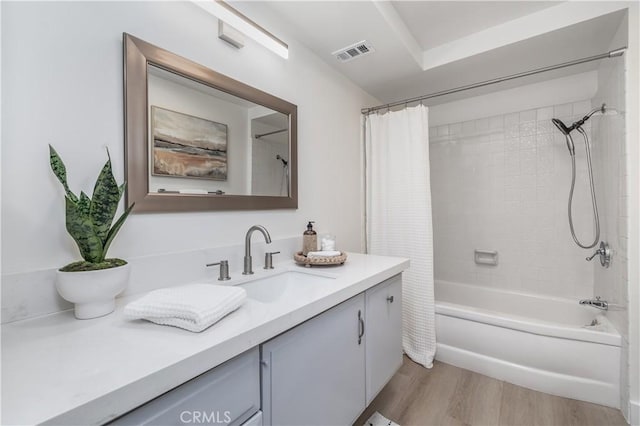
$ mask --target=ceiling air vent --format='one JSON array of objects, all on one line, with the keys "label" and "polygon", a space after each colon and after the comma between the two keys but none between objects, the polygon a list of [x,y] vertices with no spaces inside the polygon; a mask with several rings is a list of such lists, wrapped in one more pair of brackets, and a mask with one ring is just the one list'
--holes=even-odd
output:
[{"label": "ceiling air vent", "polygon": [[332,53],[341,62],[346,62],[373,52],[375,52],[375,50],[371,44],[368,41],[364,40],[359,42],[338,50]]}]

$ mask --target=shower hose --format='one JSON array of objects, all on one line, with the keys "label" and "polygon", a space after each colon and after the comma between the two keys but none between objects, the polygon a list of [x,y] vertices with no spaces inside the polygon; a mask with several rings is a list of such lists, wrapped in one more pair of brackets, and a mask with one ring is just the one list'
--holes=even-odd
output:
[{"label": "shower hose", "polygon": [[584,139],[590,187],[594,221],[595,227],[595,237],[592,243],[588,244],[582,244],[577,237],[574,228],[572,210],[572,206],[576,177],[576,169],[575,154],[571,154],[572,172],[572,178],[568,202],[568,216],[570,229],[573,239],[578,246],[585,249],[594,248],[597,244],[600,237],[600,229],[599,220],[594,183],[591,158],[589,143],[587,136],[583,129],[581,127],[577,127],[577,129],[582,135]]}]

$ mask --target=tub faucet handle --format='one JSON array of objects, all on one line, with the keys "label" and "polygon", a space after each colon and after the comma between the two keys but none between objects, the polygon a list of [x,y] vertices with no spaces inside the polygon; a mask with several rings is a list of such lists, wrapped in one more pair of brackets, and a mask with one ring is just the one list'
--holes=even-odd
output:
[{"label": "tub faucet handle", "polygon": [[600,257],[600,262],[603,267],[608,268],[611,262],[611,251],[608,244],[602,240],[599,247],[594,254],[586,258],[587,261],[592,261],[598,254]]},{"label": "tub faucet handle", "polygon": [[601,249],[597,249],[594,254],[586,258],[587,261],[589,261],[593,260],[594,257],[601,254]]}]

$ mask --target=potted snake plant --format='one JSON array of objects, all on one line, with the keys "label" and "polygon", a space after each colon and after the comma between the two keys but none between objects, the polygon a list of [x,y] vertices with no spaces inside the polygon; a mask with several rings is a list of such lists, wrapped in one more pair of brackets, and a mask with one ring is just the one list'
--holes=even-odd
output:
[{"label": "potted snake plant", "polygon": [[95,318],[109,314],[115,309],[115,298],[127,285],[131,266],[125,260],[106,257],[109,247],[133,208],[133,204],[125,209],[124,213],[114,222],[117,208],[126,187],[126,182],[119,186],[113,176],[110,157],[107,150],[108,159],[97,178],[91,198],[82,191],[79,197],[68,188],[66,168],[62,160],[53,147],[49,145],[51,169],[60,182],[65,192],[66,229],[75,242],[84,260],[71,263],[57,270],[56,288],[61,296],[74,304],[74,312],[77,319]]}]

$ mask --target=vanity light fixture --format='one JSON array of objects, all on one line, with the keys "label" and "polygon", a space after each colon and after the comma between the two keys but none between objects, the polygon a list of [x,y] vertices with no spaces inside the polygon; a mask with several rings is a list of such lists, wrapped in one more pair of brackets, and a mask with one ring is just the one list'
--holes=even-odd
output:
[{"label": "vanity light fixture", "polygon": [[203,1],[194,1],[194,3],[209,13],[215,16],[220,20],[223,21],[285,59],[288,59],[288,45],[278,38],[253,21],[222,0],[205,0]]},{"label": "vanity light fixture", "polygon": [[244,34],[234,28],[227,23],[220,19],[218,21],[218,38],[228,43],[238,49],[242,48],[245,44],[244,40],[245,40]]}]

